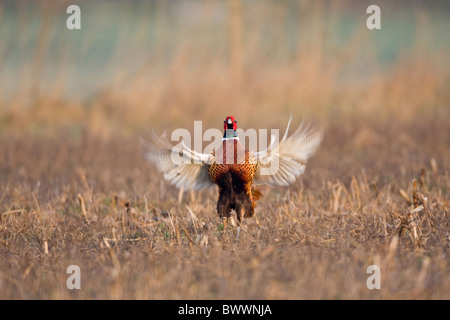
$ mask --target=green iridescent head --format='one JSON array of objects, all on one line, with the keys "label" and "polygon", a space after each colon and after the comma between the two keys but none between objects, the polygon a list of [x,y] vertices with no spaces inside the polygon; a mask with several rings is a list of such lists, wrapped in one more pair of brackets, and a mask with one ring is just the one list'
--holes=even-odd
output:
[{"label": "green iridescent head", "polygon": [[225,139],[229,139],[238,138],[237,131],[236,133],[237,126],[237,122],[233,116],[227,116],[224,122],[224,134],[223,138]]}]

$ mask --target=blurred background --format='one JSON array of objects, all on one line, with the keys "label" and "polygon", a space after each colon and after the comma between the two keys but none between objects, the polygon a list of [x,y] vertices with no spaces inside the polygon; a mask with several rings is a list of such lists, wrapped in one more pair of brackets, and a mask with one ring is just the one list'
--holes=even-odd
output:
[{"label": "blurred background", "polygon": [[[54,134],[62,130],[74,135],[87,131],[104,139],[115,135],[146,135],[152,128],[172,130],[181,126],[192,129],[194,120],[204,120],[204,128],[221,127],[224,116],[234,114],[243,128],[284,128],[290,113],[297,120],[304,116],[318,119],[326,126],[330,123],[352,119],[419,121],[428,113],[448,121],[449,100],[450,4],[446,1],[261,1],[248,0],[210,1],[183,0],[177,1],[0,1],[0,133]],[[375,3],[381,7],[381,30],[370,30],[366,27],[367,7]],[[67,8],[71,3],[81,7],[81,30],[70,30],[66,28]]]}]

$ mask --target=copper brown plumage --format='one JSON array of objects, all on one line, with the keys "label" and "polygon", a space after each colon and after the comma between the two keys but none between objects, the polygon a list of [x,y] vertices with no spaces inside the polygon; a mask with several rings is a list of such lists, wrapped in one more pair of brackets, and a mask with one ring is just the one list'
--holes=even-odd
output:
[{"label": "copper brown plumage", "polygon": [[[213,155],[210,167],[208,171],[211,179],[219,188],[219,198],[217,204],[217,211],[220,217],[224,218],[228,218],[232,210],[236,211],[238,222],[243,217],[250,217],[254,215],[254,209],[256,205],[252,192],[252,186],[253,180],[257,167],[257,161],[253,154],[243,148],[238,139],[224,139],[221,147]],[[254,186],[253,191],[256,193]]]},{"label": "copper brown plumage", "polygon": [[[294,182],[296,178],[304,172],[306,163],[309,157],[313,155],[322,139],[322,132],[302,124],[291,136],[287,137],[290,121],[285,134],[279,143],[273,139],[268,149],[258,152],[245,150],[239,140],[237,133],[237,122],[233,116],[228,116],[224,122],[224,132],[222,144],[210,154],[199,153],[192,150],[183,143],[181,148],[172,147],[165,134],[160,137],[154,134],[151,143],[142,140],[146,158],[156,164],[157,168],[164,173],[164,178],[179,187],[186,189],[198,189],[216,184],[218,188],[217,214],[222,218],[228,219],[234,209],[238,220],[254,216],[256,202],[262,195],[257,185],[264,184],[274,186],[286,186]],[[183,161],[173,162],[173,155],[179,155]]]}]

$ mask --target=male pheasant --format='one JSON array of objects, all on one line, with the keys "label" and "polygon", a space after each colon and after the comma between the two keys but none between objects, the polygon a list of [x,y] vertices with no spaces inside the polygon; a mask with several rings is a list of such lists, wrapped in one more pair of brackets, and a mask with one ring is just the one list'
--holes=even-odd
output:
[{"label": "male pheasant", "polygon": [[[217,184],[219,192],[217,207],[217,212],[220,218],[224,219],[225,226],[232,210],[235,210],[239,224],[242,218],[253,217],[256,204],[255,201],[259,199],[261,194],[257,187],[258,185],[287,186],[291,184],[304,172],[307,160],[315,153],[322,139],[322,131],[302,124],[291,136],[287,137],[288,131],[292,118],[290,119],[285,133],[281,141],[276,143],[273,135],[270,146],[266,150],[258,152],[245,150],[239,140],[237,132],[237,122],[233,116],[227,116],[224,122],[224,133],[221,145],[209,154],[199,153],[189,148],[182,141],[181,148],[174,148],[167,138],[165,133],[160,137],[153,133],[152,142],[141,141],[144,148],[144,156],[158,168],[164,174],[164,178],[179,188],[190,189],[199,189]],[[174,161],[177,157],[181,157],[182,161]]]}]

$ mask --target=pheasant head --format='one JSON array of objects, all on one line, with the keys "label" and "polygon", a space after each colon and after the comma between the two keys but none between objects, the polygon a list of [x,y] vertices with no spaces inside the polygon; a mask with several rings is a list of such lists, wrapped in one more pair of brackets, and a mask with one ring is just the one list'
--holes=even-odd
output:
[{"label": "pheasant head", "polygon": [[237,122],[234,117],[235,116],[227,116],[224,122],[224,132],[223,139],[237,139],[238,137],[236,130],[237,130]]}]

